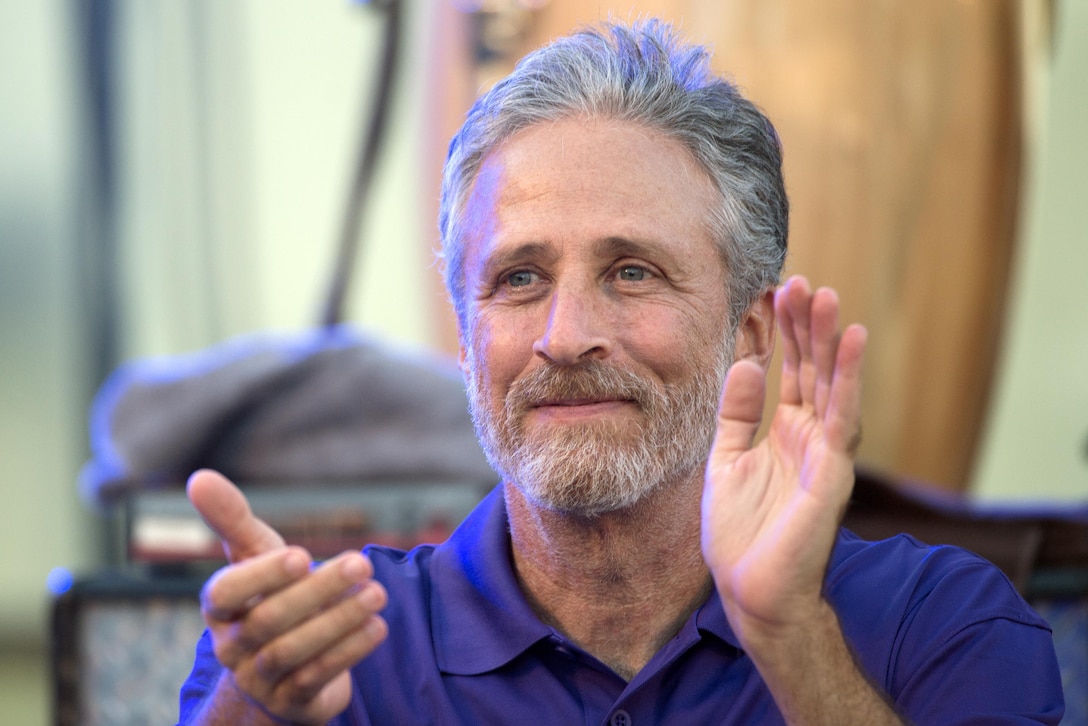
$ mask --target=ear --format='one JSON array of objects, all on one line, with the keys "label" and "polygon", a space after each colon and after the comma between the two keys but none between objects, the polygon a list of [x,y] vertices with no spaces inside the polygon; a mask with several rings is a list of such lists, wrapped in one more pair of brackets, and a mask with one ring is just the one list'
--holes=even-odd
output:
[{"label": "ear", "polygon": [[768,288],[756,299],[745,313],[737,329],[736,336],[735,360],[750,359],[766,371],[769,365],[774,349],[776,322],[774,311],[774,288]]}]

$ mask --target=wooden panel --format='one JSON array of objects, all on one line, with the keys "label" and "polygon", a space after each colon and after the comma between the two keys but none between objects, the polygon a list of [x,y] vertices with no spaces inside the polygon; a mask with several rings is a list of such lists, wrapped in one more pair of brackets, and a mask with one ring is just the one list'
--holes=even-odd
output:
[{"label": "wooden panel", "polygon": [[993,0],[971,2],[871,0],[829,0],[818,5],[797,0],[763,0],[758,3],[693,3],[693,27],[712,28],[718,63],[731,71],[776,122],[785,143],[787,183],[793,205],[790,268],[841,291],[847,319],[864,321],[872,331],[864,410],[866,438],[860,456],[877,467],[956,489],[966,486],[990,387],[1016,224],[1021,136],[1017,76],[1016,3]]},{"label": "wooden panel", "polygon": [[690,37],[713,47],[716,67],[734,78],[776,123],[786,150],[786,178],[793,208],[788,269],[840,290],[847,319],[863,321],[870,329],[871,348],[866,377],[865,438],[859,457],[873,467],[959,490],[967,484],[992,377],[1017,220],[1021,142],[1017,37],[1019,0],[839,0],[649,1],[619,4],[553,0],[538,12],[517,56],[578,25],[608,16],[658,15],[676,21]]}]

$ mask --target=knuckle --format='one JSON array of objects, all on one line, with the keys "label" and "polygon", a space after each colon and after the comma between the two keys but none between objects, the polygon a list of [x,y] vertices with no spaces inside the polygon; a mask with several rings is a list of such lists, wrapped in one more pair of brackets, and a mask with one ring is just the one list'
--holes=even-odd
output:
[{"label": "knuckle", "polygon": [[213,638],[213,653],[220,664],[231,669],[237,662],[235,655],[236,651],[227,640],[220,638]]},{"label": "knuckle", "polygon": [[272,635],[258,617],[249,614],[244,617],[225,626],[219,626],[218,631],[217,646],[222,648],[226,656],[237,660],[245,653],[251,654],[257,652],[272,639]]},{"label": "knuckle", "polygon": [[304,667],[294,671],[287,680],[289,697],[295,704],[302,704],[307,703],[317,696],[326,683],[325,678],[319,663],[314,663],[312,667]]},{"label": "knuckle", "polygon": [[285,670],[287,663],[287,658],[278,648],[273,645],[261,650],[255,660],[255,667],[258,673],[264,677],[274,680]]},{"label": "knuckle", "polygon": [[244,619],[240,635],[247,642],[255,644],[263,643],[275,635],[278,631],[278,616],[267,603],[263,604],[253,608]]},{"label": "knuckle", "polygon": [[852,456],[856,455],[863,441],[863,431],[861,425],[859,424],[849,439],[847,446],[847,452]]},{"label": "knuckle", "polygon": [[202,613],[206,621],[210,619],[219,620],[223,607],[223,602],[222,569],[210,578],[204,585],[201,590],[200,600]]}]

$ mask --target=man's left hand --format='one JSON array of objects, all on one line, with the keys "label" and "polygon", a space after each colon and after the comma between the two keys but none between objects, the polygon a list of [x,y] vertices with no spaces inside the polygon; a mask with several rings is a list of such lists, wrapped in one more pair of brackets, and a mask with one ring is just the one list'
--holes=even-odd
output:
[{"label": "man's left hand", "polygon": [[737,361],[728,372],[719,410],[717,432],[708,464],[702,507],[702,547],[731,624],[743,643],[787,634],[815,618],[826,617],[828,606],[822,596],[823,580],[842,516],[852,490],[854,456],[860,436],[860,398],[862,362],[867,332],[858,324],[839,332],[839,301],[834,291],[823,287],[813,292],[804,277],[793,277],[775,293],[775,310],[784,351],[779,402],[766,438],[754,445],[762,413],[766,386],[764,369],[750,360]]}]

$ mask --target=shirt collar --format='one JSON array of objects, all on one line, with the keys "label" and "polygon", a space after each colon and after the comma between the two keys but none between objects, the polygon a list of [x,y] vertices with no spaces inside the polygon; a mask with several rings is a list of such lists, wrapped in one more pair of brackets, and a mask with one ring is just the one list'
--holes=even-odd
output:
[{"label": "shirt collar", "polygon": [[[508,519],[501,484],[488,494],[447,541],[436,549],[432,563],[433,583],[431,602],[434,644],[438,666],[444,672],[460,675],[477,675],[503,666],[540,641],[558,636],[553,629],[539,620],[523,596],[512,568]],[[683,630],[694,627],[700,632],[710,634],[738,650],[743,649],[728,622],[718,592],[713,588],[708,598]],[[840,548],[836,548],[832,564],[841,557]]]},{"label": "shirt collar", "polygon": [[718,592],[716,588],[712,588],[709,596],[702,606],[697,609],[694,615],[695,624],[700,632],[711,634],[736,649],[742,651],[739,642],[729,624]]},{"label": "shirt collar", "polygon": [[459,675],[476,675],[501,667],[540,641],[555,635],[554,630],[539,620],[523,596],[512,567],[508,521],[502,489],[500,484],[478,505],[447,541],[436,549],[432,561],[431,615],[437,665],[444,672]]}]

